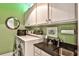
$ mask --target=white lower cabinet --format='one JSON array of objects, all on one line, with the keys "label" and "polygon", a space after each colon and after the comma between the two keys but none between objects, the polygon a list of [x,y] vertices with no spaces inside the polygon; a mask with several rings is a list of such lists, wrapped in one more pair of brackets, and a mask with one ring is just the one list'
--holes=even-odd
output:
[{"label": "white lower cabinet", "polygon": [[33,41],[29,41],[31,42],[26,42],[25,45],[25,55],[28,56],[33,56],[34,55],[33,48],[33,44],[37,43],[38,42],[40,41],[35,41],[37,42]]},{"label": "white lower cabinet", "polygon": [[34,56],[42,56],[40,54],[36,53],[35,52]]},{"label": "white lower cabinet", "polygon": [[37,56],[51,56],[51,55],[38,48],[34,46],[34,55]]},{"label": "white lower cabinet", "polygon": [[40,40],[28,41],[30,42],[25,42],[25,49],[24,47],[25,51],[25,54],[23,55],[28,56],[34,56],[34,51],[33,53],[34,49],[32,48],[34,48],[33,44],[41,42],[43,40],[38,39]]},{"label": "white lower cabinet", "polygon": [[51,56],[51,55],[41,50],[42,57],[43,56]]},{"label": "white lower cabinet", "polygon": [[[43,40],[39,38],[35,38],[30,36],[31,37],[27,36],[23,37],[25,36],[19,38],[18,36],[16,40],[17,42],[16,41],[17,46],[15,55],[20,56],[34,56],[34,48],[33,44],[35,44],[43,41]],[[30,41],[25,41],[25,40],[29,40]],[[30,40],[31,39],[33,40]],[[19,52],[19,50],[20,50],[20,51]]]}]

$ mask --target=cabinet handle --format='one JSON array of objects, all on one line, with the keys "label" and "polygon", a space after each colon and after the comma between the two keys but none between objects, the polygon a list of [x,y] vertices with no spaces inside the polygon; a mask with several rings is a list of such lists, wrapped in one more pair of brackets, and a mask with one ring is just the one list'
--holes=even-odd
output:
[{"label": "cabinet handle", "polygon": [[47,24],[48,23],[48,19],[46,19]]},{"label": "cabinet handle", "polygon": [[52,23],[51,19],[47,19],[46,22],[48,23]]}]

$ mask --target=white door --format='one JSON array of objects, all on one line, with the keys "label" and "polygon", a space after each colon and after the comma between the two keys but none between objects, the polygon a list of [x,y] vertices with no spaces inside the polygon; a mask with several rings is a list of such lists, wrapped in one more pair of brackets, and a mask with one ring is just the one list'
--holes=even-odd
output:
[{"label": "white door", "polygon": [[73,3],[52,3],[51,6],[50,10],[51,8],[50,12],[51,11],[50,15],[51,13],[51,17],[50,17],[52,21],[52,22],[56,22],[67,21],[73,21],[71,20],[75,19],[75,4]]},{"label": "white door", "polygon": [[[29,9],[28,17],[25,19],[27,19],[26,24],[27,25],[32,26],[30,25],[35,25],[36,23],[36,5],[33,5],[35,6],[31,6],[33,7]],[[27,13],[25,14],[27,15]]]},{"label": "white door", "polygon": [[42,24],[46,23],[46,21],[48,18],[48,4],[46,3],[38,3],[37,6],[37,24]]}]

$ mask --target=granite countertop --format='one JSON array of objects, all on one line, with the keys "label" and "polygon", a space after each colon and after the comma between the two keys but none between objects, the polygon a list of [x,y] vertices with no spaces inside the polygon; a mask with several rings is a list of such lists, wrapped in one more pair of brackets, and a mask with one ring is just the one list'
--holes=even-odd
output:
[{"label": "granite countertop", "polygon": [[75,51],[73,50],[77,50],[77,45],[74,45],[66,43],[61,43],[60,41],[60,47],[67,49],[73,52]]},{"label": "granite countertop", "polygon": [[57,48],[59,48],[54,45],[49,45],[43,42],[39,43],[37,43],[33,45],[44,51],[51,55],[55,56],[59,56],[59,53]]},{"label": "granite countertop", "polygon": [[39,42],[41,43],[37,43],[33,45],[35,46],[49,54],[53,56],[60,56],[59,53],[59,48],[63,48],[69,50],[73,52],[76,50],[77,50],[77,46],[69,44],[64,43],[60,43],[60,47],[58,47],[55,45],[50,45],[43,42]]}]

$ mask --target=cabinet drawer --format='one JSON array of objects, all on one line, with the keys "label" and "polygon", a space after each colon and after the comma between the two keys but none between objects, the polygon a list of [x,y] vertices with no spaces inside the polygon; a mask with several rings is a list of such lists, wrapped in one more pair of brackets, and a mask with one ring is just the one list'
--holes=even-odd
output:
[{"label": "cabinet drawer", "polygon": [[35,53],[34,56],[41,56],[39,54]]},{"label": "cabinet drawer", "polygon": [[51,55],[38,48],[36,47],[34,47],[34,55],[37,56],[51,56]]},{"label": "cabinet drawer", "polygon": [[41,50],[41,55],[44,56],[51,56],[51,55]]},{"label": "cabinet drawer", "polygon": [[35,47],[34,46],[35,52],[35,53],[40,54],[41,53],[39,48]]}]

